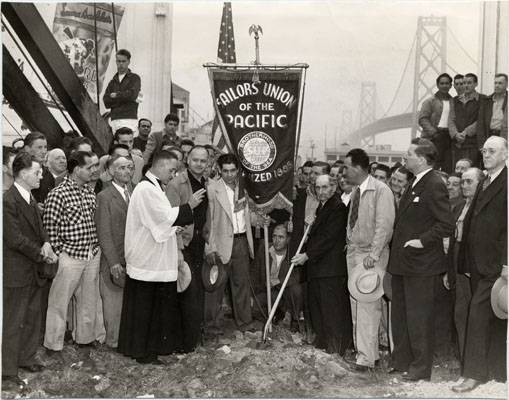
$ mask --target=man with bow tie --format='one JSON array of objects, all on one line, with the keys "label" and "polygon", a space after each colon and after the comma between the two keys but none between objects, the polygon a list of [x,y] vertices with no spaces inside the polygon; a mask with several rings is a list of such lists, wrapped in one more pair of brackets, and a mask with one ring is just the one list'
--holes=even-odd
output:
[{"label": "man with bow tie", "polygon": [[18,366],[32,372],[40,372],[44,367],[37,363],[34,357],[39,344],[39,335],[43,318],[40,311],[43,288],[46,280],[40,277],[39,270],[44,262],[54,263],[58,260],[49,242],[48,236],[43,226],[41,216],[36,202],[30,191],[39,187],[42,176],[41,164],[25,151],[15,157],[12,167],[14,183],[6,192],[3,199],[3,220],[4,224],[3,247],[3,317],[2,340],[2,389],[15,389],[26,384],[18,377]]},{"label": "man with bow tie", "polygon": [[434,296],[441,283],[441,275],[446,272],[447,267],[443,245],[443,238],[451,236],[454,228],[454,221],[450,208],[447,189],[443,181],[433,168],[437,155],[436,147],[427,139],[418,138],[413,140],[405,156],[406,168],[416,176],[409,184],[400,201],[396,216],[388,270],[392,275],[392,318],[394,349],[392,355],[392,372],[401,372],[406,381],[415,381],[422,379],[430,380],[433,357],[434,317]]}]

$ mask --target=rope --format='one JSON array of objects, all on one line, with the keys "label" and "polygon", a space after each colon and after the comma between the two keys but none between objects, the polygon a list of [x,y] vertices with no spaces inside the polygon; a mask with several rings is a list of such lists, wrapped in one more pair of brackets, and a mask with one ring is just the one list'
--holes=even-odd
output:
[{"label": "rope", "polygon": [[395,102],[398,97],[407,69],[408,68],[411,57],[411,55],[416,44],[417,38],[416,34],[415,36],[414,34],[414,39],[410,50],[408,54],[404,69],[394,96],[387,110],[381,118],[383,118],[387,116],[391,110]]},{"label": "rope", "polygon": [[9,120],[5,115],[3,112],[2,115],[3,117],[7,122],[14,130],[18,135],[19,136],[23,139],[23,137],[16,128]]},{"label": "rope", "polygon": [[452,37],[458,45],[459,47],[470,60],[471,61],[473,62],[477,67],[478,63],[466,50],[461,44],[452,31],[448,26],[447,29],[449,33],[450,33]]}]

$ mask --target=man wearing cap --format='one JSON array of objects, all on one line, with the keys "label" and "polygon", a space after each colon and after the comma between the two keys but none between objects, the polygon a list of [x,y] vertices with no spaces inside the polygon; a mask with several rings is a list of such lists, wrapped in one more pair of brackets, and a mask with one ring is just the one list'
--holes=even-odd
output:
[{"label": "man wearing cap", "polygon": [[[349,212],[347,230],[347,259],[348,273],[351,280],[355,269],[362,271],[375,269],[376,273],[380,274],[378,285],[381,286],[384,273],[386,269],[389,257],[389,243],[392,236],[395,214],[394,197],[389,187],[369,174],[369,157],[363,149],[352,149],[346,156],[345,163],[347,180],[356,185],[352,191],[351,204]],[[354,338],[354,342],[357,353],[356,363],[352,366],[355,370],[363,372],[374,367],[375,361],[379,359],[378,348],[378,335],[382,312],[382,292],[378,298],[355,298],[354,294],[350,292]],[[355,282],[349,282],[349,286]]]},{"label": "man wearing cap", "polygon": [[321,175],[316,178],[315,185],[317,197],[319,201],[314,222],[304,249],[293,257],[291,262],[300,265],[306,264],[307,284],[307,298],[312,327],[316,335],[314,346],[330,353],[337,353],[343,355],[347,347],[351,344],[349,339],[351,332],[349,305],[347,287],[347,271],[344,250],[346,239],[347,208],[335,193],[335,184],[329,175]]},{"label": "man wearing cap", "polygon": [[432,169],[438,152],[432,142],[427,139],[418,138],[413,140],[405,156],[405,165],[415,176],[408,186],[400,201],[395,220],[388,271],[392,274],[392,316],[391,321],[393,329],[394,349],[392,353],[392,367],[394,372],[402,372],[404,380],[415,381],[422,379],[430,379],[433,358],[434,318],[434,300],[437,288],[442,284],[441,275],[447,271],[446,258],[443,247],[443,238],[451,236],[454,226],[446,185],[438,173]]},{"label": "man wearing cap", "polygon": [[481,151],[487,174],[485,180],[478,185],[477,191],[467,216],[470,220],[468,231],[463,234],[466,238],[467,260],[469,264],[473,294],[470,305],[463,362],[463,381],[452,388],[456,392],[466,392],[493,378],[502,381],[506,380],[506,342],[507,320],[497,320],[490,303],[490,296],[493,285],[502,272],[502,266],[507,264],[507,169],[506,164],[508,156],[507,139],[491,135],[485,142]]}]

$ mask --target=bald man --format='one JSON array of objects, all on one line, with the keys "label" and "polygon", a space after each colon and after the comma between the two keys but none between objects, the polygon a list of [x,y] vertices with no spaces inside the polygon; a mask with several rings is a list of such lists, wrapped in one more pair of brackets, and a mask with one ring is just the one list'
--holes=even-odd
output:
[{"label": "bald man", "polygon": [[492,136],[486,140],[481,150],[484,165],[486,169],[486,178],[479,184],[467,217],[469,221],[468,231],[464,232],[467,253],[465,258],[468,264],[473,295],[470,305],[463,361],[463,373],[464,381],[451,389],[459,393],[470,391],[492,378],[505,383],[506,377],[506,346],[507,320],[497,319],[491,306],[490,296],[493,285],[500,276],[507,261],[507,169],[506,164],[508,157],[507,141],[502,137]]},{"label": "bald man", "polygon": [[47,157],[47,166],[49,170],[53,176],[55,180],[55,187],[59,185],[62,181],[67,172],[67,161],[65,153],[61,148],[55,148],[48,152]]}]

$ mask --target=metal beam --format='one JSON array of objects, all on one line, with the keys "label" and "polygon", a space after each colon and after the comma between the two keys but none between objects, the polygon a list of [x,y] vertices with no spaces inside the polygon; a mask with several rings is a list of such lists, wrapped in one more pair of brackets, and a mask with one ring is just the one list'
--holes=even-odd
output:
[{"label": "metal beam", "polygon": [[37,93],[5,46],[2,46],[3,62],[3,93],[9,104],[23,120],[30,130],[43,132],[46,137],[49,147],[61,147],[64,132],[60,126]]},{"label": "metal beam", "polygon": [[2,13],[8,21],[39,68],[83,136],[90,138],[94,144],[97,152],[101,155],[107,152],[112,139],[109,127],[99,113],[98,107],[91,99],[82,83],[79,79],[34,5],[30,3],[9,3],[3,2],[1,6]]}]

